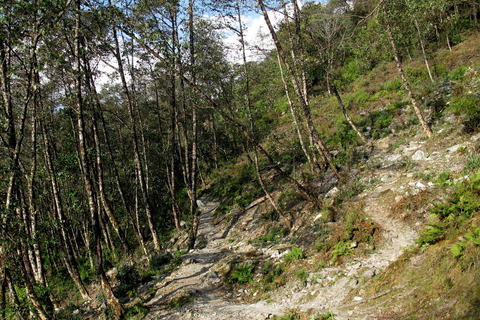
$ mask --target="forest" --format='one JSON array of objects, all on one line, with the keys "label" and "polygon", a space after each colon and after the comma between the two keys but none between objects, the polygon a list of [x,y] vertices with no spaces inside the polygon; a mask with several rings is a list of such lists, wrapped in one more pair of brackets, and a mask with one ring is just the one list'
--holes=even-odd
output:
[{"label": "forest", "polygon": [[[447,108],[460,115],[466,132],[477,132],[480,121],[479,94],[455,89],[454,102],[448,105],[441,99],[423,99],[439,88],[447,77],[463,78],[467,68],[452,70],[434,60],[437,50],[450,50],[478,31],[479,0],[331,0],[327,3],[274,0],[136,0],[2,0],[0,8],[0,88],[1,92],[0,161],[0,319],[55,319],[57,307],[91,300],[91,284],[97,282],[114,319],[125,317],[126,310],[105,272],[114,267],[133,266],[143,256],[151,263],[161,257],[174,235],[187,234],[186,250],[195,248],[199,223],[198,201],[202,195],[222,200],[221,210],[227,211],[235,205],[245,206],[264,195],[286,231],[292,228],[296,218],[284,203],[297,197],[319,209],[326,207],[324,197],[327,190],[315,186],[335,180],[339,186],[347,180],[349,169],[362,157],[358,148],[373,148],[373,142],[391,133],[392,113],[374,110],[373,105],[401,94],[404,100],[393,106],[395,115],[406,105],[411,105],[414,116],[411,120],[428,139],[436,135],[433,125]],[[274,49],[263,51],[246,41],[246,18],[253,13],[264,17]],[[396,78],[375,94],[357,86],[356,79],[394,61]],[[239,40],[234,49],[225,46],[226,29]],[[275,198],[275,178],[290,190]],[[279,21],[271,21],[271,11],[282,17]],[[417,68],[404,66],[415,59]],[[232,62],[232,49],[240,58]],[[258,57],[246,59],[253,51]]]}]

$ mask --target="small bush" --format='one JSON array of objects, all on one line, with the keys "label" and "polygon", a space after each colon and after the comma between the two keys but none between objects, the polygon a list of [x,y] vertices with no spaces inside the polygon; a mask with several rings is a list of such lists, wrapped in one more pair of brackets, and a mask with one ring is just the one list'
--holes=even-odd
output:
[{"label": "small bush", "polygon": [[267,261],[264,266],[262,272],[264,275],[263,279],[265,283],[269,284],[275,282],[276,279],[282,275],[284,271],[282,267],[280,265],[272,264],[272,265]]},{"label": "small bush", "polygon": [[298,278],[302,281],[305,282],[307,279],[309,274],[308,273],[306,269],[307,268],[301,268],[301,269],[296,271],[295,273]]},{"label": "small bush", "polygon": [[134,266],[123,265],[119,270],[116,278],[119,284],[115,287],[114,291],[114,295],[121,298],[131,294],[141,283],[141,279],[140,274]]},{"label": "small bush", "polygon": [[423,244],[429,245],[434,244],[441,240],[444,236],[444,228],[442,224],[440,223],[429,223],[427,229],[426,229],[422,232],[417,240],[417,243],[421,245],[425,245]]},{"label": "small bush", "polygon": [[236,265],[231,273],[227,278],[229,283],[232,284],[239,283],[237,284],[251,283],[253,280],[253,274],[254,266],[250,263],[246,263],[248,264],[244,264]]},{"label": "small bush", "polygon": [[451,79],[452,80],[459,81],[463,81],[467,78],[465,78],[465,74],[468,68],[464,66],[460,66],[452,72],[450,77]]},{"label": "small bush", "polygon": [[339,241],[334,245],[333,256],[331,260],[331,262],[335,262],[340,256],[345,256],[350,255],[353,251],[353,250],[351,246],[351,242],[349,241]]},{"label": "small bush", "polygon": [[395,78],[395,79],[388,83],[385,87],[386,90],[393,91],[397,91],[401,89],[402,89],[403,85],[401,79],[398,77]]},{"label": "small bush", "polygon": [[477,130],[480,123],[480,98],[473,94],[467,94],[459,96],[453,97],[450,102],[448,109],[452,112],[457,115],[463,116],[464,120],[463,119],[464,128],[466,132],[473,132]]},{"label": "small bush", "polygon": [[294,246],[291,249],[291,251],[285,255],[285,262],[288,262],[300,260],[305,258],[305,256],[302,249],[298,247]]},{"label": "small bush", "polygon": [[124,317],[127,319],[133,318],[135,316],[140,315],[144,315],[149,312],[149,308],[144,305],[142,301],[139,301],[132,306],[127,309]]},{"label": "small bush", "polygon": [[472,172],[476,170],[480,169],[480,156],[476,153],[473,152],[468,155],[466,163],[465,170],[467,173]]}]

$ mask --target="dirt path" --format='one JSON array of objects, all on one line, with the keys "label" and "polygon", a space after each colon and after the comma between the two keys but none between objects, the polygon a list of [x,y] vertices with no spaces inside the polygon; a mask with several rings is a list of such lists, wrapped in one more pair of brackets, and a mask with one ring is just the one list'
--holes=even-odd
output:
[{"label": "dirt path", "polygon": [[[222,238],[223,230],[215,229],[213,225],[213,212],[219,204],[202,199],[199,233],[199,240],[208,242],[204,248],[194,250],[183,257],[185,262],[172,274],[156,285],[157,291],[154,298],[146,304],[152,309],[145,319],[207,319],[211,320],[230,319],[243,319],[262,320],[274,315],[280,315],[294,308],[302,311],[315,310],[321,313],[330,310],[334,312],[337,319],[355,319],[352,312],[340,310],[349,301],[344,301],[351,289],[355,287],[357,283],[356,279],[364,274],[372,276],[397,258],[405,246],[410,245],[415,237],[412,231],[404,228],[399,228],[398,223],[394,223],[382,213],[386,212],[373,201],[368,203],[368,210],[375,217],[375,221],[388,230],[387,234],[391,243],[385,246],[372,255],[339,267],[325,268],[320,272],[309,276],[316,279],[315,283],[309,281],[306,287],[287,288],[279,292],[276,296],[276,301],[268,303],[264,301],[253,304],[243,304],[222,288],[220,278],[211,268],[227,255],[232,253],[226,237]],[[193,302],[178,310],[168,308],[170,301],[181,296],[193,296]]]}]

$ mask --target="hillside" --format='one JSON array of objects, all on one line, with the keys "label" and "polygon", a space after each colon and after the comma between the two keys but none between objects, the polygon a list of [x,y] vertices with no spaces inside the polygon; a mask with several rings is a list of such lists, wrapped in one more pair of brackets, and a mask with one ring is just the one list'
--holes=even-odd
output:
[{"label": "hillside", "polygon": [[[28,2],[6,0],[0,9],[0,298],[0,318],[5,319],[314,319],[477,319],[479,310],[480,188],[480,6],[478,1],[436,0],[332,0],[325,2],[244,0],[121,1],[47,0]],[[249,26],[263,19],[267,33],[251,43]],[[265,35],[275,48],[261,48]],[[232,61],[231,53],[243,58]]]}]

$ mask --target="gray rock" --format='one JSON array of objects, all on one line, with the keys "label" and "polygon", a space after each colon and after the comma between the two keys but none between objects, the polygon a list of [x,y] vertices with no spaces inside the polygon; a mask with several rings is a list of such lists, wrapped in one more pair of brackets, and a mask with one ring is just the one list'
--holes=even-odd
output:
[{"label": "gray rock", "polygon": [[460,144],[456,144],[458,145],[455,145],[447,149],[447,151],[452,153],[457,151],[463,146]]},{"label": "gray rock", "polygon": [[424,159],[428,158],[428,154],[426,152],[419,150],[418,151],[417,150],[413,156],[412,155],[412,160],[417,161],[426,160]]},{"label": "gray rock", "polygon": [[339,192],[339,189],[336,187],[332,188],[330,191],[329,190],[325,196],[328,198],[330,198],[334,196],[335,194]]},{"label": "gray rock", "polygon": [[374,277],[376,275],[375,270],[368,269],[366,270],[362,273],[362,276],[368,279],[370,279]]},{"label": "gray rock", "polygon": [[219,283],[221,280],[218,276],[216,272],[212,271],[210,271],[205,275],[204,280],[206,283],[211,284]]}]

